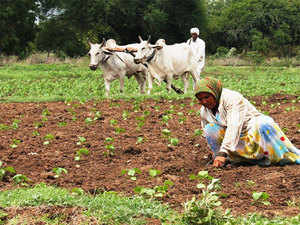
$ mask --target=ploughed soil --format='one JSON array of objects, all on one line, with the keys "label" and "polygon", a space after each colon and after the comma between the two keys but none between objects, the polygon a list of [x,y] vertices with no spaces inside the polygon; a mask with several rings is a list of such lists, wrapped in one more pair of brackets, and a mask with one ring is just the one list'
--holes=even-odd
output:
[{"label": "ploughed soil", "polygon": [[[131,100],[110,100],[81,103],[76,102],[68,103],[61,102],[41,103],[0,103],[0,160],[4,162],[4,166],[13,166],[18,174],[23,174],[32,180],[32,185],[42,182],[70,189],[79,187],[92,194],[108,191],[122,192],[126,195],[133,195],[135,186],[148,187],[152,188],[158,185],[162,185],[165,180],[175,182],[164,197],[160,199],[179,211],[183,209],[182,204],[194,196],[198,197],[202,191],[196,187],[198,181],[189,179],[189,174],[196,174],[202,170],[208,170],[210,175],[221,180],[222,187],[220,195],[224,208],[231,208],[234,215],[244,215],[251,212],[263,213],[268,216],[278,215],[289,216],[300,213],[300,165],[276,166],[265,167],[255,166],[228,166],[223,169],[215,169],[208,162],[207,156],[209,152],[205,139],[200,135],[195,135],[194,131],[200,128],[199,105],[191,99],[175,100],[168,100],[163,99],[138,102]],[[268,97],[258,97],[250,98],[259,110],[269,113],[284,131],[294,145],[300,149],[300,105],[298,97],[278,94]],[[270,205],[266,205],[253,201],[252,195],[254,191],[268,193]],[[11,176],[7,176],[0,183],[0,190],[12,189],[17,187]],[[166,128],[171,131],[170,137],[179,139],[178,146],[168,146],[169,141],[161,132]],[[141,173],[136,174],[136,180],[132,180],[128,174],[122,175],[122,169],[140,168]],[[68,172],[55,179],[52,169],[58,167],[65,168]],[[83,147],[89,150],[89,155],[80,155],[80,160],[75,160],[76,152]],[[151,168],[161,170],[161,175],[154,177],[148,176]],[[109,137],[114,138],[113,142],[108,143],[104,141]],[[108,145],[114,145],[114,150],[107,150]],[[87,141],[80,141],[79,137],[84,137]]]}]

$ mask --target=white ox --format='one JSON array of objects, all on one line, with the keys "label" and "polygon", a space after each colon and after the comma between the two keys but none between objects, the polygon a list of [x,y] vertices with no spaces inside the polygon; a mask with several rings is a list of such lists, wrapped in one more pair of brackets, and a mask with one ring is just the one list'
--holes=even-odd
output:
[{"label": "white ox", "polygon": [[148,76],[148,92],[150,92],[152,88],[152,82],[153,77],[157,79],[160,82],[166,79],[167,83],[167,88],[170,92],[173,79],[175,75],[175,79],[176,77],[181,76],[183,80],[184,84],[184,93],[186,93],[188,88],[189,83],[188,78],[188,73],[191,73],[194,83],[193,88],[195,89],[196,84],[200,78],[200,74],[197,74],[197,70],[198,64],[189,45],[185,43],[176,44],[172,45],[167,45],[163,42],[158,45],[152,45],[147,41],[143,41],[141,37],[139,36],[141,42],[138,47],[134,60],[136,63],[140,63],[147,64],[149,71],[152,76]]},{"label": "white ox", "polygon": [[133,75],[134,75],[139,85],[141,94],[145,92],[146,82],[148,74],[147,68],[143,65],[134,63],[134,58],[132,55],[122,52],[110,52],[105,49],[105,40],[100,44],[94,44],[90,43],[90,51],[89,49],[90,62],[89,66],[91,70],[96,70],[100,66],[103,72],[103,77],[105,85],[105,95],[108,97],[110,90],[110,83],[118,78],[120,82],[120,92],[123,92],[124,86],[124,80],[126,75],[129,79]]}]

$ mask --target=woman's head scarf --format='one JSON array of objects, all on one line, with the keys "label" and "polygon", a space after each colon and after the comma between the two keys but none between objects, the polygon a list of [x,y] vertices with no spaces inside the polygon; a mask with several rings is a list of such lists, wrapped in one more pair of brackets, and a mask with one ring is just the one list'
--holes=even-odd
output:
[{"label": "woman's head scarf", "polygon": [[211,77],[207,77],[202,79],[197,83],[194,94],[196,95],[200,92],[206,92],[212,94],[215,98],[218,104],[219,102],[222,91],[222,84],[220,80]]}]

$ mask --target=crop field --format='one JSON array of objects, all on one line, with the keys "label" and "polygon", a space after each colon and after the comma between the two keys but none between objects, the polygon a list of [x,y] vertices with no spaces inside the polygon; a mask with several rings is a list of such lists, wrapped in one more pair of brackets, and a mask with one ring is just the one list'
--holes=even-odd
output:
[{"label": "crop field", "polygon": [[[104,87],[100,69],[92,72],[87,66],[89,61],[84,61],[80,64],[49,64],[31,65],[19,63],[0,67],[0,224],[177,224],[300,224],[300,165],[262,167],[258,166],[229,166],[224,169],[214,169],[207,158],[209,150],[200,130],[199,105],[193,95],[191,81],[189,92],[180,96],[174,92],[167,93],[164,83],[160,86],[155,84],[151,95],[140,95],[137,83],[134,78],[126,79],[124,93],[120,94],[118,81],[114,81],[111,87],[111,95],[109,99],[104,98]],[[202,76],[212,76],[221,79],[225,87],[242,92],[262,113],[272,116],[296,147],[300,148],[300,68],[286,67],[252,67],[208,66]],[[182,80],[175,80],[174,85],[183,89]]]}]

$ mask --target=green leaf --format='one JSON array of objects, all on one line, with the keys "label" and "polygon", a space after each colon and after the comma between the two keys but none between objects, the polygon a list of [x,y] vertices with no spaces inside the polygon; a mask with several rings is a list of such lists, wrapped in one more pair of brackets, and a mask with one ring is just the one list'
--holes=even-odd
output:
[{"label": "green leaf", "polygon": [[83,195],[85,193],[83,189],[79,188],[72,188],[71,191],[72,194],[81,195]]},{"label": "green leaf", "polygon": [[255,201],[256,201],[261,198],[261,197],[263,194],[263,192],[253,192],[252,196]]},{"label": "green leaf", "polygon": [[165,186],[173,186],[175,184],[173,182],[169,180],[165,180],[164,183]]},{"label": "green leaf", "polygon": [[206,187],[203,183],[199,183],[199,185],[198,183],[196,187],[200,189],[204,189]]},{"label": "green leaf", "polygon": [[194,131],[194,135],[197,136],[198,136],[202,135],[202,130],[201,129],[197,129]]},{"label": "green leaf", "polygon": [[189,177],[190,180],[196,180],[197,178],[198,177],[194,174],[190,174]]},{"label": "green leaf", "polygon": [[16,174],[16,169],[15,171],[14,167],[8,166],[4,168],[4,170],[12,174]]},{"label": "green leaf", "polygon": [[149,175],[152,177],[153,177],[157,176],[161,174],[161,171],[159,170],[154,169],[150,169],[149,171]]},{"label": "green leaf", "polygon": [[141,192],[143,188],[144,187],[138,186],[137,185],[134,189],[134,192],[140,194],[138,193],[142,193]]},{"label": "green leaf", "polygon": [[177,138],[170,138],[170,140],[169,140],[171,144],[171,145],[176,146],[178,145],[179,141]]}]

